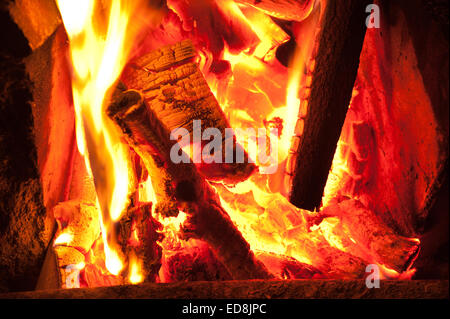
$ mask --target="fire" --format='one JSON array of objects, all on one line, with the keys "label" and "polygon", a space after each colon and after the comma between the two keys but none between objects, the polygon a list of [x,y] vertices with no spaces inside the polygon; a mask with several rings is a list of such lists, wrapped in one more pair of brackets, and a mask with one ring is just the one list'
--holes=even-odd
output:
[{"label": "fire", "polygon": [[[311,59],[318,19],[318,8],[312,6],[300,28],[293,28],[297,42],[288,67],[283,66],[275,57],[276,48],[292,39],[266,14],[250,6],[238,5],[235,1],[227,0],[220,2],[224,9],[255,35],[239,52],[225,44],[219,58],[230,67],[230,72],[218,76],[209,70],[213,53],[200,49],[199,65],[209,85],[233,128],[252,128],[256,131],[270,123],[281,123],[279,134],[270,134],[269,139],[278,139],[278,173],[271,175],[264,175],[257,172],[246,181],[232,187],[214,184],[222,205],[253,251],[291,257],[299,261],[313,266],[317,263],[326,264],[327,260],[317,250],[345,253],[356,250],[361,258],[372,258],[346,230],[338,217],[326,217],[312,227],[306,219],[318,217],[320,212],[303,211],[290,204],[284,195],[289,191],[283,181],[293,136],[303,134],[296,128],[300,112],[304,116],[308,109],[306,98],[301,97],[310,84],[307,70],[315,67]],[[85,158],[86,166],[95,182],[106,266],[111,274],[120,275],[123,269],[128,269],[128,282],[135,284],[144,281],[141,262],[133,252],[128,257],[128,265],[117,244],[115,225],[129,205],[129,195],[135,188],[129,149],[121,140],[120,133],[104,112],[114,86],[133,52],[133,44],[140,26],[136,19],[137,10],[144,8],[141,1],[112,0],[99,3],[92,0],[73,1],[57,0],[58,5],[70,42],[70,53],[73,69],[72,83],[78,150]],[[184,222],[189,218],[183,211],[176,217],[154,216],[163,227],[164,240],[160,243],[165,257],[176,251],[190,248],[191,243],[181,238]],[[344,152],[346,144],[341,140],[338,146],[323,200],[324,207],[328,205],[340,189],[344,174],[348,172],[347,162],[349,154]],[[153,202],[153,209],[157,201],[149,175],[146,180],[139,183],[136,204]],[[385,278],[398,278],[402,276],[413,276],[413,269],[401,274],[380,264]],[[128,245],[136,248],[141,244],[138,232],[134,223]],[[71,234],[63,233],[55,240],[54,245],[63,245],[72,242]],[[238,140],[254,160],[255,153],[245,141]],[[155,13],[144,10],[140,14],[146,17]]]},{"label": "fire", "polygon": [[132,47],[133,41],[137,34],[136,19],[131,22],[138,9],[142,8],[142,3],[138,1],[130,1],[116,0],[100,2],[89,0],[76,1],[64,0],[58,0],[57,4],[70,41],[70,56],[73,68],[72,83],[73,98],[76,117],[76,128],[78,149],[85,159],[86,165],[94,179],[101,215],[102,234],[104,242],[106,261],[106,266],[111,273],[117,275],[123,267],[122,257],[117,253],[113,223],[120,218],[128,203],[128,194],[131,188],[130,167],[128,149],[121,141],[116,129],[104,113],[105,103],[110,95],[112,87],[121,73]]},{"label": "fire", "polygon": [[73,234],[67,233],[61,233],[54,241],[54,246],[59,245],[66,245],[70,243],[73,239]]},{"label": "fire", "polygon": [[133,254],[130,256],[129,267],[130,267],[128,279],[130,283],[135,284],[141,283],[144,279],[144,278],[140,271],[141,267],[140,262],[137,257]]}]

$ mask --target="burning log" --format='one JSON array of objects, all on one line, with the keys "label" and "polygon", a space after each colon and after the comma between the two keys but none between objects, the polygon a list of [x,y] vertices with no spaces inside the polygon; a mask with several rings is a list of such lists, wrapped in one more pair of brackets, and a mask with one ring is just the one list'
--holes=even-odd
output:
[{"label": "burning log", "polygon": [[295,259],[291,257],[278,255],[272,253],[260,252],[255,252],[255,256],[262,262],[266,265],[267,268],[271,270],[278,279],[317,279],[326,278],[326,275],[316,268],[310,265],[303,263],[299,262]]},{"label": "burning log", "polygon": [[[198,67],[192,60],[196,54],[194,46],[190,41],[186,40],[171,46],[167,46],[143,56],[133,62],[125,71],[123,78],[128,88],[142,91],[147,104],[169,132],[179,128],[187,129],[190,134],[190,141],[193,141],[194,129],[194,121],[200,120],[203,127],[219,129],[222,135],[222,149],[227,148],[227,135],[224,130],[230,127],[225,115],[216,100]],[[226,163],[224,151],[222,157],[222,163],[207,163],[202,161],[199,166],[200,172],[209,180],[222,181],[232,184],[245,180],[254,172],[255,166],[248,162],[248,156],[238,143],[237,145],[234,137],[228,137],[232,139],[233,154],[244,153],[244,163]]]},{"label": "burning log", "polygon": [[171,253],[164,258],[164,266],[159,274],[163,282],[197,281],[215,281],[232,280],[231,276],[224,266],[218,260],[207,243],[199,240],[192,239],[188,241],[188,245],[193,245],[185,249]]},{"label": "burning log", "polygon": [[257,0],[259,1],[251,0],[236,0],[236,2],[251,6],[263,12],[268,15],[284,20],[301,21],[308,17],[312,10],[315,2],[314,0]]},{"label": "burning log", "polygon": [[[58,230],[53,243],[53,247],[49,247],[41,276],[36,289],[54,288],[67,287],[65,288],[79,287],[79,271],[84,268],[86,259],[85,257],[100,234],[99,214],[95,204],[78,200],[72,200],[60,203],[53,208],[52,212],[54,217],[58,224]],[[51,282],[43,282],[45,277]]]},{"label": "burning log", "polygon": [[296,131],[294,153],[289,160],[293,165],[293,170],[288,170],[292,174],[287,179],[290,186],[289,199],[295,205],[303,209],[314,210],[320,206],[323,192],[349,105],[358,68],[360,55],[365,33],[365,8],[369,1],[352,0],[343,2],[331,1],[326,2],[320,21],[322,26],[319,32],[318,40],[313,51],[305,86],[302,93],[303,98]]},{"label": "burning log", "polygon": [[[231,210],[246,216],[252,214],[252,210],[256,213],[257,219],[246,231],[248,236],[256,238],[258,242],[271,247],[278,247],[278,250],[298,260],[305,258],[314,266],[310,272],[299,271],[298,276],[309,274],[312,276],[316,273],[324,278],[344,278],[351,279],[364,277],[367,264],[366,259],[349,252],[341,250],[318,229],[311,231],[311,226],[318,224],[324,219],[319,214],[297,209],[287,201],[282,195],[270,197],[269,203],[266,207],[262,207],[257,204],[252,193],[240,194],[240,200],[235,200],[236,195],[227,190],[224,186],[216,185],[215,187],[224,201],[230,206]],[[262,261],[271,272],[278,276],[284,272],[280,271],[285,267],[284,262],[280,261],[273,263],[274,259],[257,253],[257,258]],[[250,224],[251,219],[246,220],[244,216],[244,220],[240,222]],[[307,266],[300,263],[300,268]],[[282,238],[281,242],[278,238]]]},{"label": "burning log", "polygon": [[159,119],[151,107],[147,106],[139,92],[133,90],[124,92],[116,92],[113,102],[107,111],[109,116],[121,129],[127,142],[142,159],[151,177],[158,201],[163,201],[163,205],[175,209],[180,209],[189,215],[184,231],[187,236],[195,237],[206,241],[214,251],[218,258],[228,270],[234,279],[245,279],[268,278],[272,277],[264,266],[256,260],[248,244],[236,228],[227,214],[220,205],[217,195],[210,186],[199,173],[194,165],[190,163],[173,163],[170,158],[170,150],[176,142],[170,140],[170,134],[168,130]]},{"label": "burning log", "polygon": [[385,225],[375,213],[365,207],[358,200],[346,200],[339,203],[337,207],[334,205],[328,207],[321,212],[323,216],[335,216],[339,217],[345,226],[345,230],[357,244],[364,247],[363,249],[367,250],[376,258],[376,262],[384,265],[401,273],[410,267],[418,255],[420,248],[420,241],[417,239],[403,237],[398,235],[391,229]]},{"label": "burning log", "polygon": [[55,241],[55,245],[68,245],[76,249],[85,254],[89,251],[94,242],[99,236],[100,229],[99,214],[95,204],[91,203],[84,203],[77,200],[62,202],[53,208],[53,214],[58,223],[59,229],[59,234]]},{"label": "burning log", "polygon": [[151,216],[151,204],[147,204],[129,209],[119,222],[119,241],[123,254],[128,258],[128,269],[125,270],[129,277],[132,272],[133,262],[137,260],[142,260],[141,274],[143,277],[143,282],[155,282],[161,265],[162,250],[158,242],[162,240],[162,234],[156,232],[163,226]]}]

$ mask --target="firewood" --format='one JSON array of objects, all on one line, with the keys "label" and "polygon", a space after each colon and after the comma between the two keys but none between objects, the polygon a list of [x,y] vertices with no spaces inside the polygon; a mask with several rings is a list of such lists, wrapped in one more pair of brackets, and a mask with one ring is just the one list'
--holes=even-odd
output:
[{"label": "firewood", "polygon": [[326,278],[326,275],[319,270],[313,266],[303,263],[299,262],[295,259],[291,257],[264,252],[260,252],[256,251],[255,254],[256,258],[265,264],[268,269],[279,279],[315,279]]},{"label": "firewood", "polygon": [[62,288],[78,288],[78,284],[76,281],[79,275],[79,272],[83,266],[84,268],[85,257],[80,251],[72,247],[62,246],[58,246],[53,248],[57,259],[57,267],[59,274],[59,279],[58,281]]},{"label": "firewood", "polygon": [[111,274],[106,272],[96,265],[88,263],[80,272],[80,287],[84,288],[85,287],[93,288],[97,287],[108,286],[116,286],[123,285],[123,278]]},{"label": "firewood", "polygon": [[[118,223],[119,233],[119,241],[123,255],[127,257],[128,265],[129,267],[130,260],[134,257],[141,262],[141,274],[143,277],[143,282],[155,282],[161,265],[162,249],[158,242],[162,240],[162,236],[158,231],[163,226],[151,216],[151,203],[128,209]],[[124,269],[124,277],[129,275],[130,268]]]},{"label": "firewood", "polygon": [[162,270],[160,273],[160,279],[166,283],[170,282],[191,281],[214,281],[231,280],[232,278],[226,269],[218,260],[208,245],[202,241],[192,239],[188,241],[188,248],[183,249],[166,255],[164,259]]},{"label": "firewood", "polygon": [[345,232],[354,239],[358,245],[369,251],[376,259],[375,261],[399,272],[405,271],[411,266],[418,254],[420,249],[420,241],[416,239],[408,238],[398,235],[390,228],[385,225],[375,213],[356,200],[351,199],[340,202],[337,207],[333,206],[328,207],[321,212],[323,216],[336,216],[340,218],[345,228]]},{"label": "firewood", "polygon": [[359,59],[364,39],[366,29],[365,22],[366,17],[365,8],[371,1],[350,0],[342,2],[332,1],[322,2],[320,28],[317,32],[317,39],[309,65],[308,72],[302,92],[302,99],[296,131],[296,140],[294,149],[288,162],[293,163],[293,170],[287,169],[286,183],[289,188],[289,200],[298,207],[312,211],[320,207],[324,189],[350,102],[359,64]]},{"label": "firewood", "polygon": [[[245,279],[268,278],[272,277],[264,266],[256,260],[248,244],[236,228],[227,214],[220,205],[217,195],[192,163],[186,163],[174,164],[170,158],[170,149],[177,141],[170,141],[170,134],[166,127],[161,123],[155,113],[143,100],[138,91],[128,91],[120,94],[120,92],[115,95],[116,103],[113,102],[107,111],[112,120],[120,127],[127,142],[142,159],[151,177],[158,201],[169,202],[189,215],[183,230],[187,236],[198,238],[207,242],[234,279]],[[119,102],[122,101],[130,101],[126,95],[132,95],[136,104]]]},{"label": "firewood", "polygon": [[[142,91],[147,104],[164,126],[166,130],[171,131],[178,128],[186,128],[190,133],[190,141],[193,142],[193,120],[201,120],[201,128],[218,128],[222,135],[222,153],[221,157],[222,163],[198,163],[200,172],[209,180],[223,181],[229,184],[234,184],[244,180],[250,176],[256,168],[254,164],[250,163],[246,153],[233,136],[232,153],[242,152],[244,156],[244,163],[225,163],[226,136],[225,129],[230,127],[227,119],[211,91],[198,66],[192,60],[195,56],[196,52],[191,42],[188,40],[147,54],[133,62],[126,69],[123,76],[124,82],[128,88]],[[203,146],[205,141],[201,141]]]},{"label": "firewood", "polygon": [[137,67],[150,72],[159,72],[168,69],[176,64],[193,58],[196,56],[196,52],[190,40],[184,40],[184,41],[171,45],[165,46],[157,50],[155,50],[132,61],[131,64],[137,66]]},{"label": "firewood", "polygon": [[315,1],[313,0],[257,0],[259,1],[251,0],[235,0],[236,2],[244,4],[251,6],[260,10],[268,15],[284,20],[301,21],[308,17],[308,16],[311,11]]},{"label": "firewood", "polygon": [[[46,276],[52,279],[52,285],[58,285],[57,287],[64,287],[69,288],[78,287],[79,283],[79,272],[84,267],[86,259],[85,257],[100,234],[99,212],[94,203],[79,201],[81,200],[70,200],[57,204],[52,211],[53,215],[58,225],[58,230],[55,236],[54,247],[49,247],[48,258],[53,255],[56,257],[56,272]],[[49,286],[41,281],[39,289]],[[51,263],[47,262],[45,267],[50,267]],[[55,272],[55,268],[46,270],[51,271]]]},{"label": "firewood", "polygon": [[85,260],[85,256],[78,250],[72,247],[60,246],[54,247],[54,249],[57,256],[58,264],[58,265],[61,269],[67,266],[72,265],[77,265],[84,262]]},{"label": "firewood", "polygon": [[59,230],[56,236],[57,238],[59,234],[65,234],[71,237],[71,241],[63,244],[77,249],[86,254],[90,249],[95,240],[98,238],[100,230],[99,213],[94,203],[81,202],[77,200],[72,200],[60,203],[53,208],[53,215],[57,222],[58,222]]},{"label": "firewood", "polygon": [[[241,200],[235,200],[236,195],[227,190],[223,186],[215,185],[221,196],[233,210],[245,214],[251,214],[253,210],[258,217],[260,225],[256,224],[249,228],[248,235],[260,241],[283,249],[285,254],[291,256],[296,259],[307,258],[314,268],[321,272],[324,278],[345,278],[350,279],[363,278],[368,263],[361,257],[339,249],[331,245],[319,230],[311,231],[310,227],[321,222],[324,217],[314,213],[301,210],[290,204],[280,195],[273,195],[268,202],[267,207],[261,207],[255,201],[251,192],[239,195]],[[283,239],[279,241],[270,234],[275,233]],[[255,230],[251,230],[254,226]]]}]

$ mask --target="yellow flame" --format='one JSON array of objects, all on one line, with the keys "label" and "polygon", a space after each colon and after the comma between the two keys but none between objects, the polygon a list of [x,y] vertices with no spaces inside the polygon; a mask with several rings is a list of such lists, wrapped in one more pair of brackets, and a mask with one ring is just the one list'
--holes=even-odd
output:
[{"label": "yellow flame", "polygon": [[73,234],[67,233],[61,233],[54,241],[54,246],[59,245],[66,245],[70,243],[73,239]]},{"label": "yellow flame", "polygon": [[130,257],[129,264],[129,275],[128,279],[130,283],[135,284],[141,283],[144,279],[144,277],[142,273],[141,272],[141,263],[136,256],[132,253]]},{"label": "yellow flame", "polygon": [[75,268],[79,270],[80,270],[84,269],[86,265],[85,262],[81,262],[77,264],[76,264]]},{"label": "yellow flame", "polygon": [[73,67],[72,86],[74,106],[76,117],[76,129],[78,149],[85,159],[86,165],[94,179],[102,220],[102,232],[105,245],[106,264],[109,271],[114,274],[118,274],[122,268],[122,263],[116,251],[115,237],[113,231],[113,223],[118,220],[128,204],[128,192],[130,187],[128,149],[121,143],[119,135],[112,122],[107,117],[105,113],[106,102],[109,97],[111,88],[118,78],[126,62],[137,31],[136,25],[131,28],[130,20],[140,5],[140,1],[111,0],[99,2],[91,0],[74,1],[70,0],[57,0],[57,4],[70,41],[70,55]]}]

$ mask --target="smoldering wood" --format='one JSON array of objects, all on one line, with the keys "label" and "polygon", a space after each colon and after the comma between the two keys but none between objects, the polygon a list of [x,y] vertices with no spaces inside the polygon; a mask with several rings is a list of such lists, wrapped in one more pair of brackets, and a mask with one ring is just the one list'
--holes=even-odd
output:
[{"label": "smoldering wood", "polygon": [[[255,201],[251,193],[240,194],[240,201],[235,200],[235,195],[220,185],[215,185],[222,199],[224,199],[233,210],[246,214],[251,214],[250,210],[256,210],[257,216],[270,216],[262,221],[268,224],[275,224],[282,225],[277,230],[280,235],[284,238],[285,249],[294,257],[297,255],[307,257],[314,266],[313,268],[325,278],[343,278],[352,279],[363,278],[365,274],[365,269],[368,263],[366,260],[352,253],[343,251],[331,245],[320,231],[310,231],[311,226],[319,224],[323,219],[320,215],[310,212],[296,209],[293,205],[283,202],[284,197],[272,198],[268,207],[260,207]],[[280,260],[276,268],[280,269]],[[309,274],[306,271],[304,275]]]},{"label": "smoldering wood", "polygon": [[[36,290],[64,288],[68,277],[72,271],[79,271],[76,269],[66,269],[68,266],[73,267],[80,265],[86,261],[85,255],[89,252],[95,242],[100,236],[100,228],[99,213],[97,208],[93,202],[88,202],[78,199],[61,202],[53,208],[52,214],[57,222],[58,228],[51,246],[48,247],[46,255],[36,287]],[[61,234],[66,234],[70,235],[70,240],[57,243],[54,242]]]},{"label": "smoldering wood", "polygon": [[218,259],[212,250],[206,242],[199,240],[191,239],[187,242],[187,246],[177,251],[164,251],[164,260],[162,270],[160,273],[160,277],[161,281],[167,283],[185,281],[218,281],[231,280],[232,277],[228,271]]},{"label": "smoldering wood", "polygon": [[325,274],[315,267],[298,261],[292,257],[280,255],[273,253],[262,252],[256,251],[255,256],[269,268],[276,277],[278,279],[315,279],[326,278]]},{"label": "smoldering wood", "polygon": [[57,204],[53,209],[53,215],[58,223],[59,229],[56,235],[56,239],[61,234],[68,234],[72,236],[72,238],[69,243],[64,243],[79,250],[85,254],[89,251],[93,244],[100,234],[100,230],[99,211],[94,203],[79,201],[81,200],[71,200]]},{"label": "smoldering wood", "polygon": [[[123,254],[126,258],[128,265],[124,270],[124,277],[128,277],[130,269],[129,266],[130,258],[136,258],[142,262],[141,273],[143,277],[143,282],[155,282],[161,265],[162,249],[159,243],[163,240],[163,235],[157,231],[162,230],[162,225],[152,217],[151,212],[152,203],[140,205],[129,209],[121,218],[118,223],[119,230],[118,232],[119,242]],[[137,238],[133,238],[135,233]]]},{"label": "smoldering wood", "polygon": [[294,157],[295,163],[290,185],[289,198],[291,202],[298,207],[313,211],[320,206],[323,193],[342,128],[350,102],[359,64],[359,58],[363,43],[366,28],[365,23],[366,16],[365,9],[369,1],[352,0],[343,2],[329,1],[322,3],[321,28],[311,58],[314,62],[314,67],[310,69],[304,90],[308,89],[309,97],[301,102],[307,106],[307,115],[301,120],[302,127],[297,150]]},{"label": "smoldering wood", "polygon": [[[248,178],[256,169],[255,165],[249,162],[247,153],[236,141],[235,137],[231,137],[233,141],[233,148],[229,152],[244,154],[242,164],[235,161],[231,163],[226,163],[224,151],[227,147],[225,129],[230,127],[227,119],[210,89],[199,68],[192,60],[197,55],[191,40],[186,40],[149,53],[130,63],[124,72],[123,79],[128,88],[142,91],[147,104],[169,132],[182,127],[190,132],[190,141],[193,142],[194,120],[200,120],[202,129],[217,128],[221,133],[222,146],[221,163],[208,163],[202,162],[199,166],[200,173],[204,175],[208,180],[223,181],[229,184],[234,184]],[[207,141],[202,141],[203,145]]]},{"label": "smoldering wood", "polygon": [[[190,40],[185,40],[172,45],[165,46],[157,50],[154,50],[130,62],[130,64],[135,66],[139,69],[149,72],[160,72],[168,69],[176,65],[185,61],[193,59],[196,55],[196,51]],[[139,82],[136,82],[136,85],[139,85]],[[141,83],[144,85],[146,83]]]},{"label": "smoldering wood", "polygon": [[113,103],[107,112],[111,119],[120,127],[127,142],[142,159],[151,177],[157,199],[165,204],[172,205],[171,209],[182,210],[189,216],[183,228],[184,235],[201,239],[207,242],[214,251],[218,258],[228,270],[234,279],[245,279],[268,278],[272,277],[263,264],[256,260],[248,244],[221,206],[217,195],[192,163],[186,163],[174,164],[170,158],[170,150],[176,141],[170,141],[170,133],[160,121],[154,112],[144,101],[137,91],[131,90],[114,96],[120,101],[120,96],[133,95],[135,103]]},{"label": "smoldering wood", "polygon": [[256,1],[252,0],[236,0],[236,2],[251,6],[261,11],[270,16],[285,20],[302,21],[308,16],[315,1],[313,0],[260,0]]},{"label": "smoldering wood", "polygon": [[361,245],[370,252],[372,256],[375,256],[377,262],[395,270],[400,273],[407,270],[411,266],[418,254],[420,249],[420,241],[416,239],[407,238],[396,234],[391,228],[387,227],[379,217],[357,200],[344,200],[338,204],[330,206],[321,211],[321,216],[338,216],[345,226],[345,230],[358,245]]}]

